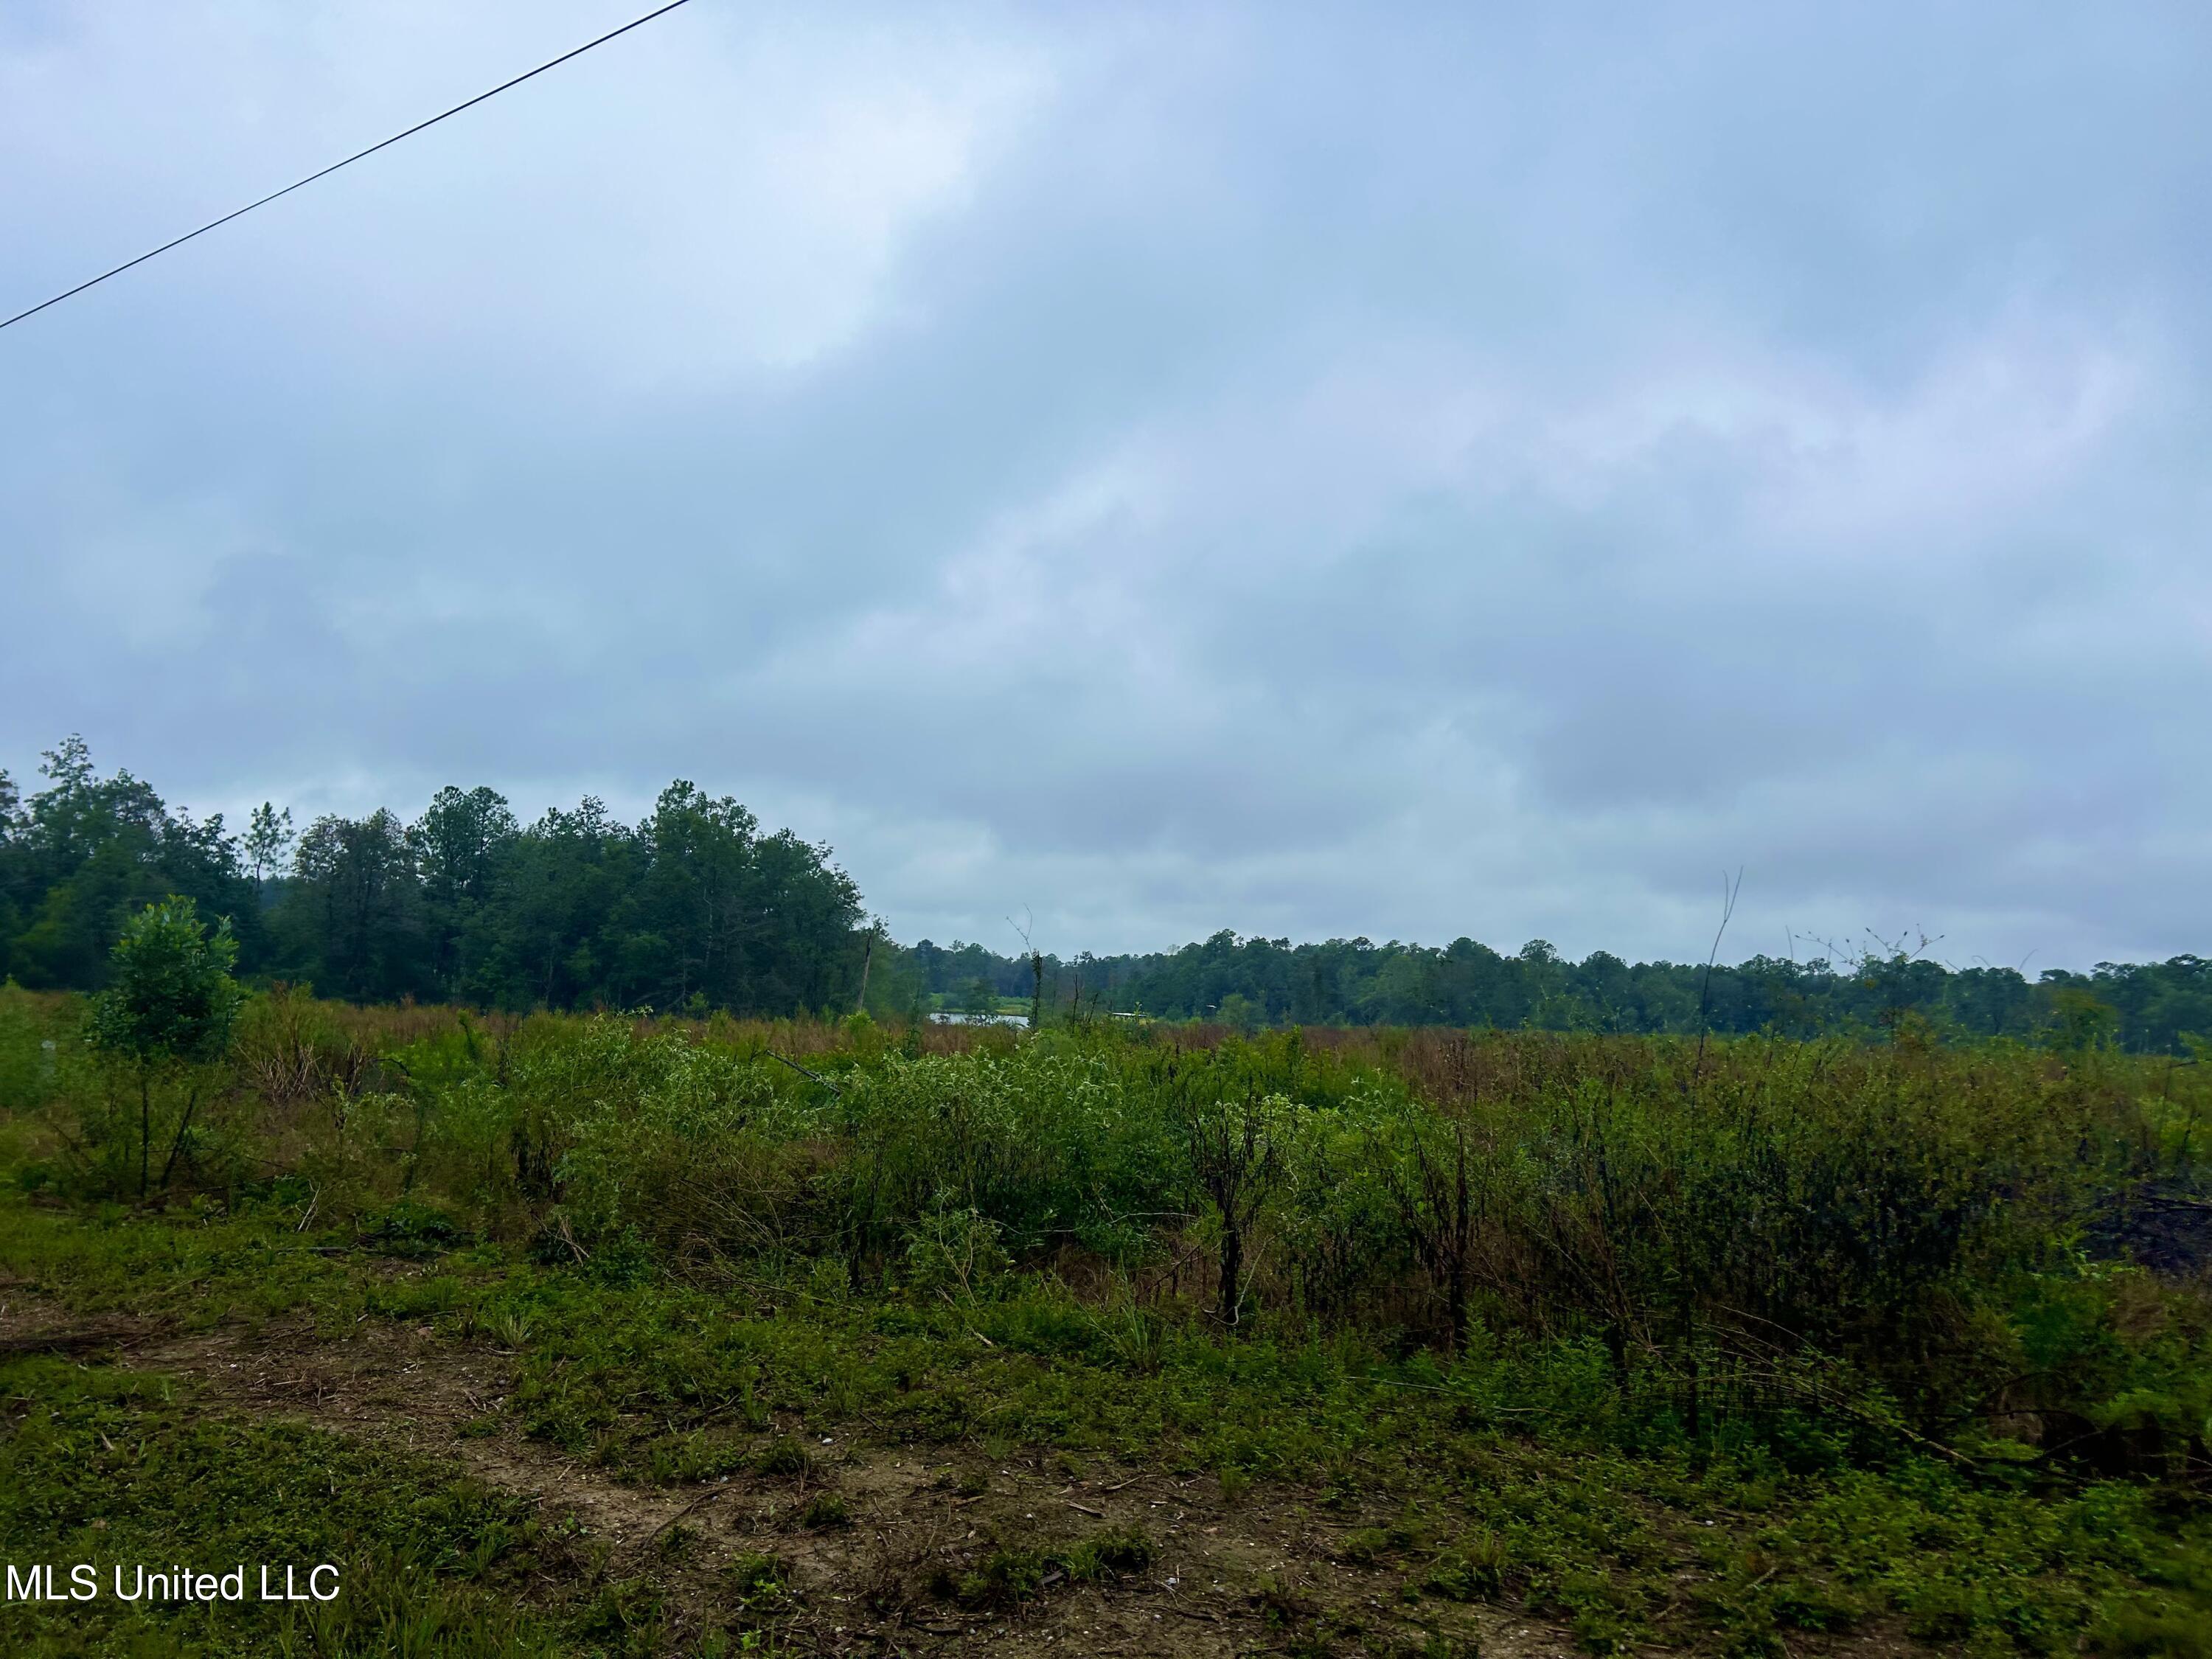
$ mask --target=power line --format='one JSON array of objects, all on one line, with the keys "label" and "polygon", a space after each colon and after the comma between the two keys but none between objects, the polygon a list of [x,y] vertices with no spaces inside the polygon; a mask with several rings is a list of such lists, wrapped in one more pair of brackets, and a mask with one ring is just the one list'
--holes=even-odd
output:
[{"label": "power line", "polygon": [[690,0],[670,0],[657,9],[403,131],[83,282],[0,322],[0,329],[6,328],[216,228],[466,110],[688,3]]}]

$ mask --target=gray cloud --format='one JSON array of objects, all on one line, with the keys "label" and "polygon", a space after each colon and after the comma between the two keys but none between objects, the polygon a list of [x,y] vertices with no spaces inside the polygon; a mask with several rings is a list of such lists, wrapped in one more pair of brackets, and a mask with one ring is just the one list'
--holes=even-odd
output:
[{"label": "gray cloud", "polygon": [[[2201,741],[2212,609],[2206,381],[2212,230],[2189,209],[2212,152],[2200,94],[2212,43],[2197,9],[1668,7],[1638,15],[1212,7],[1087,16],[985,5],[770,16],[704,0],[641,33],[0,337],[0,754],[17,773],[69,729],[195,806],[411,807],[441,782],[492,781],[528,812],[590,789],[633,811],[679,771],[831,842],[900,933],[1011,942],[1003,917],[1030,905],[1054,949],[1160,946],[1221,927],[1698,954],[1723,866],[1750,866],[1735,940],[1923,926],[1952,954],[2055,963],[2205,947],[2212,851]],[[267,4],[10,8],[0,31],[0,293],[32,298],[618,21],[601,1],[453,10],[415,0],[306,11]]]}]

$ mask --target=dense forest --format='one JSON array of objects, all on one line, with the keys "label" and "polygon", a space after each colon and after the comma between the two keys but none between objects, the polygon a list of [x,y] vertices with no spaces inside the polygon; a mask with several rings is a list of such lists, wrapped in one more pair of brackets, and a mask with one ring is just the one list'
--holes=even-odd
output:
[{"label": "dense forest", "polygon": [[1904,946],[1879,940],[1800,962],[1758,955],[1736,964],[1656,962],[1631,964],[1603,951],[1574,963],[1540,939],[1508,956],[1466,937],[1443,947],[1354,939],[1301,945],[1223,932],[1172,952],[1057,960],[1000,956],[975,945],[920,943],[910,953],[929,991],[972,1006],[986,982],[998,995],[1030,998],[1041,973],[1045,1003],[1056,1007],[1211,1020],[1243,1029],[1288,1024],[1444,1026],[1653,1034],[1886,1033],[1908,1025],[1932,1035],[2113,1042],[2136,1052],[2185,1052],[2188,1036],[2212,1036],[2212,963],[2189,954],[2153,964],[2100,963],[2088,974],[2047,969],[2032,981],[2014,968],[1952,969]]},{"label": "dense forest", "polygon": [[1436,1025],[1638,1033],[1884,1032],[1908,1024],[1932,1034],[2116,1043],[2136,1052],[2185,1053],[2190,1036],[2212,1036],[2212,962],[2188,955],[2151,964],[2099,963],[2091,972],[1951,967],[1883,942],[1795,961],[1759,956],[1735,964],[1626,961],[1601,951],[1574,963],[1540,939],[1509,956],[1465,937],[1440,948],[1361,939],[1304,944],[1221,933],[1171,952],[1113,957],[1000,954],[975,943],[892,945],[830,853],[786,830],[765,833],[742,805],[678,781],[631,826],[591,798],[525,825],[492,789],[443,788],[411,823],[381,809],[358,819],[325,815],[299,829],[272,804],[256,810],[243,833],[173,807],[127,770],[100,776],[82,740],[72,738],[44,757],[43,787],[26,796],[0,771],[0,975],[34,988],[98,987],[123,919],[143,904],[173,892],[231,921],[244,973],[358,1001],[454,1001],[507,1009],[616,1007],[775,1015],[868,1007],[880,1013],[1038,1005],[1048,1018],[1136,1013],[1231,1024]]},{"label": "dense forest", "polygon": [[869,944],[857,887],[822,848],[785,831],[765,833],[743,805],[672,782],[641,822],[625,826],[592,798],[524,825],[494,790],[443,788],[411,823],[383,809],[356,819],[324,815],[295,833],[289,812],[258,808],[243,835],[167,805],[152,787],[125,771],[100,776],[83,741],[72,738],[44,758],[45,787],[27,799],[0,772],[0,975],[31,988],[96,988],[124,919],[143,904],[175,893],[230,922],[247,975],[313,985],[319,993],[359,1001],[442,1000],[507,1008],[610,1006],[781,1014],[853,1006]]}]

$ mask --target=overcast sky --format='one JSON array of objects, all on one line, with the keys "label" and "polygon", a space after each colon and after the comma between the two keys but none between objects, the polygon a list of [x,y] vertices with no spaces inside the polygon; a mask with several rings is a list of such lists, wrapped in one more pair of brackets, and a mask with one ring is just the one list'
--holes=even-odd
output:
[{"label": "overcast sky", "polygon": [[[2212,12],[2174,5],[805,7],[696,0],[635,33],[0,335],[0,763],[33,786],[38,751],[70,731],[195,810],[416,811],[439,784],[491,782],[527,817],[590,791],[630,816],[681,775],[833,847],[899,937],[1017,943],[1004,918],[1032,910],[1045,949],[1158,949],[1220,929],[1702,957],[1725,868],[1747,871],[1726,956],[1787,950],[1790,935],[1929,933],[1943,958],[2063,966],[2212,948]],[[0,314],[28,303],[628,19],[644,0],[11,0],[0,9]]]}]

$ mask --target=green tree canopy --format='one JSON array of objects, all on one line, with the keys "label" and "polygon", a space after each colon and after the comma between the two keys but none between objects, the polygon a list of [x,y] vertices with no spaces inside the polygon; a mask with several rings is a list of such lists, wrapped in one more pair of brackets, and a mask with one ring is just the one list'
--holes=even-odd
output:
[{"label": "green tree canopy", "polygon": [[174,896],[147,907],[128,922],[112,950],[110,985],[94,999],[87,1029],[88,1041],[97,1049],[141,1062],[207,1060],[218,1056],[227,1046],[243,993],[232,975],[239,949],[226,921],[211,931],[198,917],[193,899]]},{"label": "green tree canopy", "polygon": [[[128,922],[112,950],[110,984],[94,999],[85,1032],[90,1047],[125,1064],[135,1073],[139,1097],[138,1188],[142,1196],[149,1188],[153,1085],[156,1074],[167,1066],[215,1060],[227,1049],[243,994],[232,975],[238,946],[226,921],[211,931],[200,921],[192,899],[174,896],[147,907]],[[162,1174],[163,1185],[187,1136],[199,1092],[193,1091],[182,1111]]]}]

